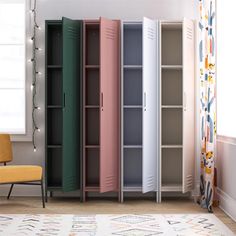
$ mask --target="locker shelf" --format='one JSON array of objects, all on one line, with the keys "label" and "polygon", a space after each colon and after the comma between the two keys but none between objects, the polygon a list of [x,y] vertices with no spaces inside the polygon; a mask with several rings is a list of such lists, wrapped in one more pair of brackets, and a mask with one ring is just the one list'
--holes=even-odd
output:
[{"label": "locker shelf", "polygon": [[47,68],[50,69],[62,69],[62,65],[47,65]]},{"label": "locker shelf", "polygon": [[87,149],[92,148],[100,148],[100,146],[98,145],[86,145],[85,148],[89,148]]},{"label": "locker shelf", "polygon": [[49,149],[56,148],[62,148],[62,145],[47,145],[48,150]]},{"label": "locker shelf", "polygon": [[47,108],[50,109],[61,109],[64,108],[60,105],[48,105]]},{"label": "locker shelf", "polygon": [[142,65],[123,65],[123,68],[126,69],[142,69]]},{"label": "locker shelf", "polygon": [[87,109],[91,108],[89,109],[97,109],[101,106],[97,105],[86,105],[85,108]]},{"label": "locker shelf", "polygon": [[181,29],[182,27],[183,22],[181,21],[168,21],[170,20],[166,21],[164,19],[161,23],[163,28],[166,29],[173,29],[171,30],[176,29]]},{"label": "locker shelf", "polygon": [[123,191],[126,192],[142,192],[142,186],[140,185],[126,185],[123,187]]},{"label": "locker shelf", "polygon": [[125,145],[122,147],[127,148],[142,148],[142,145]]},{"label": "locker shelf", "polygon": [[162,145],[161,148],[183,148],[183,146],[181,145]]},{"label": "locker shelf", "polygon": [[182,192],[182,185],[178,184],[165,184],[161,186],[161,191],[164,192]]},{"label": "locker shelf", "polygon": [[184,67],[181,65],[162,65],[161,68],[164,69],[171,69],[169,70],[173,69],[171,70],[177,70],[175,69],[180,70]]},{"label": "locker shelf", "polygon": [[47,189],[49,191],[63,191],[62,186],[57,185],[59,186],[54,185],[56,186],[48,186]]},{"label": "locker shelf", "polygon": [[184,107],[181,105],[163,105],[162,108],[165,109],[179,109],[177,108],[181,109]]},{"label": "locker shelf", "polygon": [[87,192],[99,192],[100,190],[99,186],[85,186],[84,191]]},{"label": "locker shelf", "polygon": [[99,69],[100,66],[98,65],[85,65],[85,68],[88,69]]},{"label": "locker shelf", "polygon": [[123,108],[125,109],[130,108],[132,108],[130,109],[135,108],[133,109],[138,108],[142,109],[142,105],[124,105]]}]

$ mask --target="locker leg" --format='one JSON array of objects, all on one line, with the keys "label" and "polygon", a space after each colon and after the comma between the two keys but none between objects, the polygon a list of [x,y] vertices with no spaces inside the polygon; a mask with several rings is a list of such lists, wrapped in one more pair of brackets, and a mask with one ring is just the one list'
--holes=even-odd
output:
[{"label": "locker leg", "polygon": [[45,202],[48,202],[48,192],[46,187],[45,192]]},{"label": "locker leg", "polygon": [[84,191],[80,190],[80,202],[83,202],[83,192]]},{"label": "locker leg", "polygon": [[121,202],[121,192],[119,190],[118,195],[118,202]]},{"label": "locker leg", "polygon": [[84,203],[86,200],[86,193],[87,192],[83,191],[83,199],[82,199]]},{"label": "locker leg", "polygon": [[121,190],[120,201],[122,204],[124,202],[124,198],[123,193]]}]

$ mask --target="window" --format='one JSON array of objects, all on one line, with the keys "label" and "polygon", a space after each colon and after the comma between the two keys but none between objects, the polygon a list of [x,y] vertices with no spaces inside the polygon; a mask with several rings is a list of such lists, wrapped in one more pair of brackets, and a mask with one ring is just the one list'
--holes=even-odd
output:
[{"label": "window", "polygon": [[236,44],[235,17],[236,1],[230,0],[219,1],[217,3],[217,131],[218,135],[226,136],[231,137],[236,137],[236,76],[235,69],[236,65],[235,61],[236,49]]},{"label": "window", "polygon": [[26,134],[26,125],[25,84],[26,73],[25,66],[25,28],[25,0],[0,0],[0,132],[5,132],[13,134]]}]

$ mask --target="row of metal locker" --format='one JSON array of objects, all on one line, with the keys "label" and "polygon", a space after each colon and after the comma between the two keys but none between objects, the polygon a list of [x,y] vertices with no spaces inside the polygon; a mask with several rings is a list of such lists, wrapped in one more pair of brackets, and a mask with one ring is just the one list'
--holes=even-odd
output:
[{"label": "row of metal locker", "polygon": [[193,189],[194,181],[194,54],[194,22],[187,19],[179,21],[159,21],[145,18],[141,21],[124,21],[101,18],[97,20],[72,20],[64,17],[62,20],[47,20],[45,26],[45,84],[46,88],[45,111],[46,136],[45,141],[46,171],[46,189],[50,192],[60,191],[64,192],[80,190],[80,196],[84,201],[89,195],[111,192],[121,201],[130,194],[139,196],[151,192],[156,201],[160,203],[162,192],[186,193]]}]

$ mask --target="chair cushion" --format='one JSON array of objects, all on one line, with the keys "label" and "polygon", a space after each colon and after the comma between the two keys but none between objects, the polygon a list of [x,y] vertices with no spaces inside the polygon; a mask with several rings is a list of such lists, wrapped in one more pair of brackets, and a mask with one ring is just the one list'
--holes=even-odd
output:
[{"label": "chair cushion", "polygon": [[42,179],[42,168],[41,166],[21,165],[17,165],[15,166],[11,165],[9,166],[0,166],[0,184],[6,183],[23,182],[34,181],[38,181]]}]

